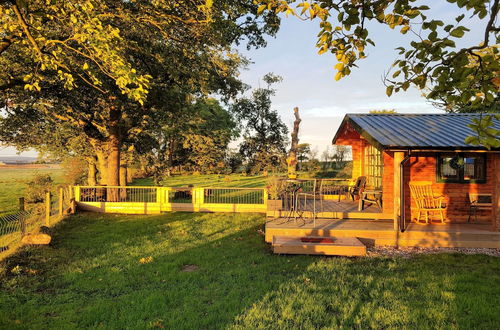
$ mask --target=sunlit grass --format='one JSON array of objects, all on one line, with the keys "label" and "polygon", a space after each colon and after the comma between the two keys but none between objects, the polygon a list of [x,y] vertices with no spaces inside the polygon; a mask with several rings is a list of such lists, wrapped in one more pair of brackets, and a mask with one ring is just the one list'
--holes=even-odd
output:
[{"label": "sunlit grass", "polygon": [[27,181],[31,180],[36,174],[49,174],[53,179],[55,184],[59,184],[62,183],[63,169],[53,169],[19,168],[0,168],[0,214],[13,212],[18,210],[19,205],[18,198],[23,197]]},{"label": "sunlit grass", "polygon": [[3,264],[0,282],[0,328],[71,328],[92,327],[115,328],[140,328],[155,327],[196,329],[203,328],[366,328],[498,328],[500,316],[496,307],[500,305],[500,259],[481,255],[442,254],[417,256],[413,258],[366,258],[356,259],[304,256],[277,256],[272,254],[262,235],[264,218],[258,215],[246,214],[207,214],[172,213],[164,215],[137,216],[82,214],[69,218],[55,228],[51,247],[26,248]]}]

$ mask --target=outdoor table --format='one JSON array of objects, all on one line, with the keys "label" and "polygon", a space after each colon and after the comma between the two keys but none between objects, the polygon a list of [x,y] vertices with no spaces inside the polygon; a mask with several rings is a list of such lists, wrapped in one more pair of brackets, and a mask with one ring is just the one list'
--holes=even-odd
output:
[{"label": "outdoor table", "polygon": [[381,210],[382,208],[382,190],[365,190],[361,192],[361,197],[359,200],[358,211],[362,211],[364,209],[365,203],[374,204],[378,205]]}]

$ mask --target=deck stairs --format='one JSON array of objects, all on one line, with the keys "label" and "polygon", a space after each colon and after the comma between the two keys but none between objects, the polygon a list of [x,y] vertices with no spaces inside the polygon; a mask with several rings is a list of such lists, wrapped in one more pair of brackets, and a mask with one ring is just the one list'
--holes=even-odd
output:
[{"label": "deck stairs", "polygon": [[347,256],[366,256],[366,247],[357,237],[329,237],[307,236],[302,237],[284,236],[273,236],[272,246],[273,252],[277,254],[297,254],[320,255]]}]

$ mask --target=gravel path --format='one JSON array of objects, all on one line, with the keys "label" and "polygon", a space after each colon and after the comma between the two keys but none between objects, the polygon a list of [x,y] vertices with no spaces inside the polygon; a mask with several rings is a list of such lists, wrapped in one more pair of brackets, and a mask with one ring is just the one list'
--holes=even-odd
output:
[{"label": "gravel path", "polygon": [[483,254],[491,256],[500,257],[500,249],[484,248],[433,248],[411,247],[401,247],[397,248],[393,247],[385,247],[381,246],[379,247],[372,247],[367,249],[367,257],[377,257],[381,256],[410,258],[417,254],[424,254],[447,253],[479,254]]}]

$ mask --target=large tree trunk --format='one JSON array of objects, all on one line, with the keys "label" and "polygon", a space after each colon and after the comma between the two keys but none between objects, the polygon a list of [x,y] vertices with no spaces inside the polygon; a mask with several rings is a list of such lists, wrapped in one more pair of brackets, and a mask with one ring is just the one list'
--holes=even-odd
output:
[{"label": "large tree trunk", "polygon": [[[120,157],[122,144],[120,130],[121,113],[120,109],[112,106],[110,110],[110,117],[108,129],[109,136],[107,146],[107,186],[120,186]],[[108,201],[119,201],[119,193],[118,189],[108,189]]]},{"label": "large tree trunk", "polygon": [[128,178],[128,170],[126,161],[122,158],[120,164],[119,180],[120,186],[125,186],[129,183]]},{"label": "large tree trunk", "polygon": [[96,161],[96,157],[90,157],[87,159],[88,167],[88,173],[87,184],[90,186],[96,186],[97,184],[97,172]]},{"label": "large tree trunk", "polygon": [[296,171],[297,173],[297,157],[299,140],[298,136],[300,123],[301,121],[299,114],[299,108],[295,106],[294,111],[295,118],[293,130],[291,136],[292,138],[291,143],[291,147],[287,157],[288,173],[288,177],[291,179],[295,179],[297,176]]},{"label": "large tree trunk", "polygon": [[107,185],[107,171],[108,173],[107,166],[107,156],[105,152],[99,147],[95,151],[97,159],[97,163],[99,174],[99,184],[102,185]]}]

